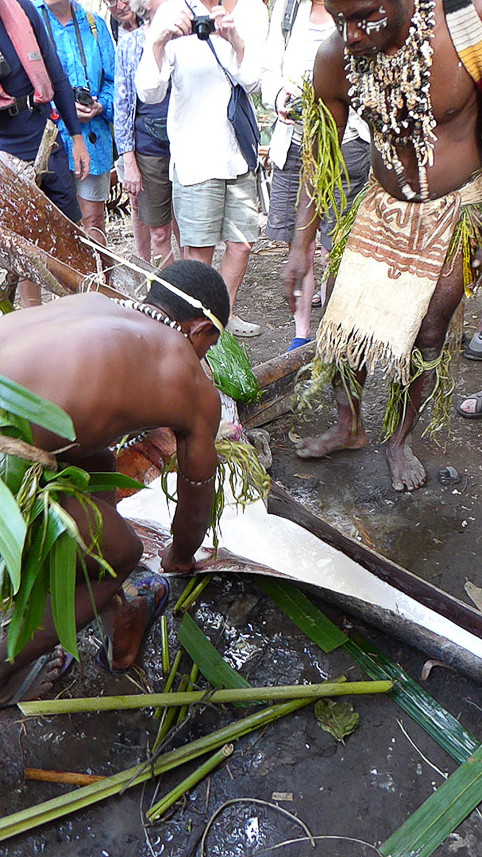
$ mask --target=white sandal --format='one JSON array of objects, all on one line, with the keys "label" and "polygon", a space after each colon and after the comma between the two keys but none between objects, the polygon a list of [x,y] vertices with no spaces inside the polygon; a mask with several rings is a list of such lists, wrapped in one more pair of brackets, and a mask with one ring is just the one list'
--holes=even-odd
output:
[{"label": "white sandal", "polygon": [[236,336],[243,337],[254,337],[261,334],[261,326],[257,324],[244,321],[240,317],[233,315],[226,325],[226,330]]}]

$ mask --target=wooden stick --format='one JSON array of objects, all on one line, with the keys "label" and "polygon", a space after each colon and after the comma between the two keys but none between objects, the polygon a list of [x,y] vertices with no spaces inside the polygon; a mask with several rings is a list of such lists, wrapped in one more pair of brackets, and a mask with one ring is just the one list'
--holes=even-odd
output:
[{"label": "wooden stick", "polygon": [[107,777],[74,772],[55,771],[26,767],[24,774],[25,780],[29,780],[67,784],[83,786],[105,779]]},{"label": "wooden stick", "polygon": [[35,182],[39,187],[44,176],[48,171],[48,161],[58,133],[58,128],[52,120],[48,119],[43,132],[40,144],[33,166],[35,177]]}]

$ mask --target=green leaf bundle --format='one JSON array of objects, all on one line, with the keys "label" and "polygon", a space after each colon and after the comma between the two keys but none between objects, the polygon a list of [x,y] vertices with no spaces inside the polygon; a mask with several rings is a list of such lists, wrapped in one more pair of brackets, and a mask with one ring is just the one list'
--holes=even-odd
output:
[{"label": "green leaf bundle", "polygon": [[215,346],[211,346],[205,357],[212,371],[215,386],[235,400],[244,403],[256,402],[259,397],[259,385],[251,368],[245,347],[240,345],[234,335],[224,330]]}]

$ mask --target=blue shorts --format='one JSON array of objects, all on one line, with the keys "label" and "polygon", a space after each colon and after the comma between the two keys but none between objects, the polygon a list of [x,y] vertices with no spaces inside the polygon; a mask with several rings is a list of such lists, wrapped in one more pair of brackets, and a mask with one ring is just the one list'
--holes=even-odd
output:
[{"label": "blue shorts", "polygon": [[65,149],[62,146],[55,149],[50,156],[48,163],[48,171],[43,178],[40,187],[45,194],[72,222],[77,223],[81,220],[81,212],[77,199],[75,187],[73,182]]}]

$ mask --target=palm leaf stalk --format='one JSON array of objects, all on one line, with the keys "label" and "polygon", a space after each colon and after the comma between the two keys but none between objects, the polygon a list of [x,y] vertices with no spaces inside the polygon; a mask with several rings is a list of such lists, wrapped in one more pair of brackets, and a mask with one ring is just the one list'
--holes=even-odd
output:
[{"label": "palm leaf stalk", "polygon": [[164,613],[161,617],[160,629],[161,633],[161,657],[162,671],[164,675],[169,675],[170,671],[170,661],[168,641],[167,617]]},{"label": "palm leaf stalk", "polygon": [[[182,651],[178,649],[172,666],[164,688],[164,693],[168,693],[171,692],[177,672],[179,668],[182,657]],[[166,709],[160,707],[154,712],[154,716],[158,718],[162,717],[163,719]],[[158,742],[158,739],[156,739],[156,746]],[[161,723],[162,726],[162,720]]]},{"label": "palm leaf stalk", "polygon": [[159,801],[155,804],[147,811],[146,815],[149,822],[153,822],[157,820],[178,800],[187,792],[193,788],[206,776],[210,773],[231,755],[233,751],[233,744],[226,744],[214,754]]},{"label": "palm leaf stalk", "polygon": [[[195,686],[199,673],[199,669],[196,663],[193,663],[189,677],[187,686],[185,690],[193,690]],[[186,704],[180,708],[177,721],[179,723],[181,723],[187,715],[189,706]]]},{"label": "palm leaf stalk", "polygon": [[[173,726],[178,713],[177,706],[171,706],[165,705],[163,715],[154,746],[159,747],[165,739]],[[189,684],[189,680],[187,675],[183,675],[180,679],[176,693],[184,694],[188,690]]]},{"label": "palm leaf stalk", "polygon": [[59,714],[66,714],[147,708],[160,706],[173,707],[208,702],[212,704],[223,703],[269,701],[283,699],[315,699],[329,696],[354,695],[386,693],[393,688],[393,682],[388,680],[370,681],[352,682],[343,681],[314,684],[278,686],[248,687],[149,694],[136,694],[124,696],[107,696],[87,698],[25,701],[17,703],[24,716],[41,716]]},{"label": "palm leaf stalk", "polygon": [[0,841],[31,829],[35,829],[42,824],[64,816],[72,812],[120,793],[123,789],[131,787],[197,758],[258,729],[262,729],[271,723],[309,704],[312,700],[304,698],[266,708],[238,721],[162,755],[150,765],[140,764],[88,786],[82,787],[69,794],[58,796],[50,800],[0,819]]},{"label": "palm leaf stalk", "polygon": [[177,613],[184,614],[196,601],[200,595],[208,585],[214,576],[214,574],[204,574],[202,575],[198,575],[201,579],[192,590],[182,601],[180,607],[176,605],[177,607]]},{"label": "palm leaf stalk", "polygon": [[181,611],[182,606],[185,600],[197,584],[197,583],[201,575],[194,575],[188,579],[188,581],[184,589],[178,599],[172,610],[173,615]]}]

